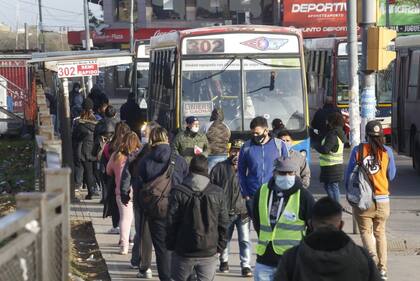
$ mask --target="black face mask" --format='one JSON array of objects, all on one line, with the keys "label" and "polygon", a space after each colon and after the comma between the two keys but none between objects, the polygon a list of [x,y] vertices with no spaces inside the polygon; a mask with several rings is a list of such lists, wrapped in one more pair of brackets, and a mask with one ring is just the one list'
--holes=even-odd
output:
[{"label": "black face mask", "polygon": [[254,135],[252,139],[253,139],[254,143],[258,144],[262,144],[264,141],[265,137],[266,137],[264,133],[261,135],[256,135],[256,136]]}]

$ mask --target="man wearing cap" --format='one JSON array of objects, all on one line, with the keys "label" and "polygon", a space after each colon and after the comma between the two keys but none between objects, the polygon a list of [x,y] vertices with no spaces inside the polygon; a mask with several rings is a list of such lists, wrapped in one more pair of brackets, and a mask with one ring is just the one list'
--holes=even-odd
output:
[{"label": "man wearing cap", "polygon": [[295,173],[298,164],[292,158],[279,158],[275,160],[273,175],[269,182],[262,185],[255,195],[254,200],[254,215],[253,224],[258,236],[258,242],[256,248],[257,259],[254,274],[256,281],[269,281],[273,280],[277,265],[281,257],[285,251],[300,243],[306,231],[314,203],[314,199],[310,193],[304,188],[300,179]]},{"label": "man wearing cap", "polygon": [[[392,149],[384,145],[384,136],[382,126],[379,121],[373,120],[368,122],[365,129],[367,138],[367,142],[361,144],[353,149],[350,158],[346,173],[345,182],[346,190],[349,183],[350,176],[360,158],[368,173],[372,184],[374,195],[374,204],[368,209],[363,211],[356,207],[353,207],[353,213],[358,224],[363,244],[377,264],[383,280],[387,280],[387,251],[386,222],[390,214],[389,189],[389,181],[394,179],[396,172],[396,168]],[[362,155],[358,152],[361,151]]]},{"label": "man wearing cap", "polygon": [[237,173],[238,156],[241,148],[244,142],[240,138],[232,141],[231,147],[229,151],[228,159],[218,163],[214,167],[211,171],[210,178],[211,183],[223,188],[229,217],[228,236],[228,245],[220,256],[220,264],[219,268],[220,272],[225,273],[229,271],[228,259],[229,255],[229,244],[232,237],[235,225],[238,233],[238,237],[241,271],[242,277],[251,277],[252,273],[250,264],[251,260],[251,246],[249,236],[249,221],[250,221],[245,204],[245,201],[241,194],[239,184]]},{"label": "man wearing cap", "polygon": [[175,152],[184,157],[188,164],[189,164],[191,160],[194,155],[201,155],[208,156],[208,146],[209,148],[207,137],[203,133],[199,132],[200,124],[198,118],[194,116],[186,117],[186,130],[178,133],[174,140],[173,145]]}]

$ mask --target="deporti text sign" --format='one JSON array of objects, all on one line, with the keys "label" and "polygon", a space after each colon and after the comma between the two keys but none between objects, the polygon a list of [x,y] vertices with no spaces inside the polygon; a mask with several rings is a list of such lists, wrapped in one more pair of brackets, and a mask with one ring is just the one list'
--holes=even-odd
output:
[{"label": "deporti text sign", "polygon": [[84,60],[80,61],[70,61],[61,63],[57,65],[57,70],[59,79],[60,78],[71,77],[94,76],[98,76],[99,74],[99,69],[98,64],[96,60]]}]

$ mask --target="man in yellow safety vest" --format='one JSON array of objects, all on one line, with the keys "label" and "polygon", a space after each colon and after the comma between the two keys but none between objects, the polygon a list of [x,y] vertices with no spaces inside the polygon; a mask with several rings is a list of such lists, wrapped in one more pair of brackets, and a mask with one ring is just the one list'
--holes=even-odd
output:
[{"label": "man in yellow safety vest", "polygon": [[256,248],[257,260],[254,273],[255,281],[272,281],[279,259],[287,249],[299,244],[305,234],[314,203],[314,198],[303,186],[299,177],[294,174],[297,169],[296,160],[291,158],[279,158],[275,160],[273,175],[269,182],[262,185],[255,195],[253,212],[254,216],[253,224],[258,236],[258,243]]}]

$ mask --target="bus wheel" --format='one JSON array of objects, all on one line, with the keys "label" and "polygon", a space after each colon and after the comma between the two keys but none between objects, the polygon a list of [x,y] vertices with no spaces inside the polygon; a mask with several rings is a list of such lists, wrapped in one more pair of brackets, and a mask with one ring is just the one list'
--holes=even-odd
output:
[{"label": "bus wheel", "polygon": [[416,141],[415,140],[415,145],[413,151],[413,156],[412,160],[413,162],[413,166],[419,175],[420,175],[420,141],[418,137]]}]

